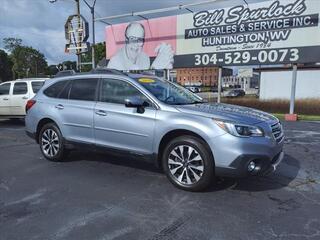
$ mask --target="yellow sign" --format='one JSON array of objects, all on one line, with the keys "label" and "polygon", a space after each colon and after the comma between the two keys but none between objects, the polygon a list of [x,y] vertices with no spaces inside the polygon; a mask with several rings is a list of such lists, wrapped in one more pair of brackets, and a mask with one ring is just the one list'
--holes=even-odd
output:
[{"label": "yellow sign", "polygon": [[156,81],[154,79],[148,78],[140,78],[139,81],[141,83],[153,83]]}]

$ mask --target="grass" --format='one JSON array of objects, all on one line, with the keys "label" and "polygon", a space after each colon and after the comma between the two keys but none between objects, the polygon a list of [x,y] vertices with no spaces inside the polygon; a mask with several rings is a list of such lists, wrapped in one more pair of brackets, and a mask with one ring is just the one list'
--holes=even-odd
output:
[{"label": "grass", "polygon": [[[277,113],[284,114],[289,112],[289,108],[290,104],[288,100],[277,99],[275,100],[260,100],[256,98],[248,97],[250,98],[245,97],[241,98],[223,98],[221,102],[227,103],[255,108],[264,111],[272,113]],[[302,116],[306,115],[312,118],[320,116],[320,99],[305,99],[301,100],[295,100],[295,113]]]},{"label": "grass", "polygon": [[[298,115],[298,120],[307,121],[320,121],[320,115]],[[285,114],[283,113],[271,113],[275,116],[281,120],[284,120],[285,116]]]},{"label": "grass", "polygon": [[[267,112],[271,113],[280,119],[284,120],[285,114],[289,113],[290,104],[288,100],[279,99],[271,100],[260,100],[254,96],[249,95],[239,98],[222,98],[220,102],[249,107],[261,110]],[[298,114],[298,120],[307,121],[320,121],[320,99],[309,99],[295,100],[295,113]]]}]

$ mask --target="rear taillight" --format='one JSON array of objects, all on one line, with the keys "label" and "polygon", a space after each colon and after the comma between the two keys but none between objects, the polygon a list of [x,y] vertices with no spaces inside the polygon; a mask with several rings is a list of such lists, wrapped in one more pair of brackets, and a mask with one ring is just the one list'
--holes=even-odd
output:
[{"label": "rear taillight", "polygon": [[25,108],[26,112],[27,113],[32,107],[36,102],[35,100],[28,100]]}]

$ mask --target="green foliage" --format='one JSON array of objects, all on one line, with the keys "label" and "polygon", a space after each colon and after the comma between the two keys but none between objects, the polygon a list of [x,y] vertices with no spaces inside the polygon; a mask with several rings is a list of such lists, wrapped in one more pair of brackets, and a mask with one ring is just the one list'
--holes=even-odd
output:
[{"label": "green foliage", "polygon": [[14,38],[10,37],[8,38],[4,38],[3,40],[4,48],[7,50],[11,52],[18,47],[22,45],[22,40],[18,38]]},{"label": "green foliage", "polygon": [[[3,41],[4,48],[10,52],[9,56],[3,51],[0,52],[0,80],[6,80],[19,78],[49,76],[53,76],[59,71],[72,69],[76,70],[76,61],[65,61],[57,65],[52,65],[48,66],[45,57],[42,53],[37,50],[33,48],[28,46],[24,46],[21,39],[9,37],[10,38],[4,38]],[[95,44],[95,63],[97,64],[101,59],[105,58],[106,54],[106,49],[105,42]],[[91,62],[91,51],[90,51],[82,55],[82,62]],[[92,65],[82,65],[82,71],[89,71],[92,69]]]},{"label": "green foliage", "polygon": [[[106,57],[106,47],[105,42],[103,42],[95,44],[95,62],[96,64],[102,59]],[[91,50],[90,50],[86,53],[82,54],[81,58],[81,62],[92,62],[92,57]],[[91,70],[92,69],[92,65],[82,65],[82,72],[87,72]]]},{"label": "green foliage", "polygon": [[58,72],[57,65],[49,65],[46,69],[45,74],[48,76],[53,76]]},{"label": "green foliage", "polygon": [[75,70],[76,72],[77,64],[75,61],[65,61],[63,62],[58,64],[57,66],[59,70],[59,71],[66,70]]},{"label": "green foliage", "polygon": [[[45,58],[43,54],[34,48],[22,45],[22,40],[17,38],[3,38],[4,47],[10,52],[10,58],[13,64],[12,69],[13,74],[13,78],[17,78],[34,77],[44,76],[47,69],[47,63]],[[10,65],[6,67],[11,67]]]},{"label": "green foliage", "polygon": [[76,72],[76,67],[77,63],[74,61],[65,61],[56,65],[51,65],[46,68],[46,75],[51,77],[57,74],[59,72],[57,71],[70,70],[75,70]]},{"label": "green foliage", "polygon": [[11,53],[11,57],[13,61],[14,65],[13,66],[13,71],[15,75],[16,78],[35,77],[44,76],[47,67],[47,63],[45,58],[43,54],[37,50],[31,47],[23,46],[17,46]]},{"label": "green foliage", "polygon": [[6,52],[0,49],[0,82],[3,81],[13,80],[12,79],[12,68],[13,64],[11,60]]}]

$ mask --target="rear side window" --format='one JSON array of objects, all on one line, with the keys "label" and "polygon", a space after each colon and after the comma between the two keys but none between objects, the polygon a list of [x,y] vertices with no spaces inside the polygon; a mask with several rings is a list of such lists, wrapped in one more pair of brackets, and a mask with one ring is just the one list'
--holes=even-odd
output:
[{"label": "rear side window", "polygon": [[104,102],[120,104],[124,104],[126,99],[133,97],[139,98],[149,103],[150,107],[152,105],[150,101],[138,90],[130,84],[126,82],[120,80],[108,79],[103,79],[102,82],[101,86],[100,101]]},{"label": "rear side window", "polygon": [[55,98],[59,98],[58,97],[60,93],[64,88],[68,82],[69,81],[60,81],[56,83],[55,83],[47,88],[47,89],[44,90],[44,94],[49,97]]},{"label": "rear side window", "polygon": [[36,94],[40,89],[43,85],[44,83],[44,81],[34,81],[36,82],[31,82],[31,84],[33,92],[34,93]]},{"label": "rear side window", "polygon": [[78,79],[72,81],[72,84],[69,96],[69,99],[76,100],[94,101],[95,99],[96,91],[98,80],[99,79]]},{"label": "rear side window", "polygon": [[63,99],[68,99],[69,97],[70,89],[72,84],[71,82],[73,81],[69,81],[64,87],[63,89],[58,96],[58,98]]},{"label": "rear side window", "polygon": [[10,87],[11,84],[10,83],[6,83],[1,85],[0,86],[0,95],[9,95]]},{"label": "rear side window", "polygon": [[28,91],[27,87],[27,83],[25,82],[18,82],[14,83],[13,91],[13,95],[19,95],[26,94]]}]

